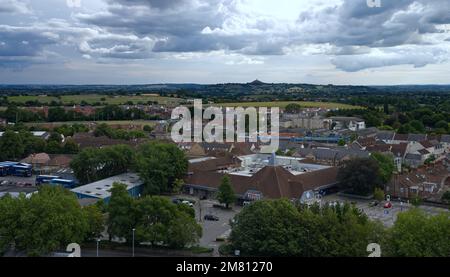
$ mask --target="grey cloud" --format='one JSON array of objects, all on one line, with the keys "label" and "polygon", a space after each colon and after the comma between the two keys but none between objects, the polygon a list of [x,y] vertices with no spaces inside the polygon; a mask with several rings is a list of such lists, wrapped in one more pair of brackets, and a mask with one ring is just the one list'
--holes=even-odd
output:
[{"label": "grey cloud", "polygon": [[0,0],[0,13],[20,13],[24,14],[32,12],[31,11],[28,5],[22,1],[18,0]]},{"label": "grey cloud", "polygon": [[[282,54],[281,49],[285,43],[276,38],[277,44],[262,38],[262,36],[251,32],[265,32],[270,31],[271,23],[263,18],[242,27],[251,29],[250,33],[228,33],[223,29],[230,21],[237,17],[245,18],[247,15],[241,13],[236,7],[236,1],[229,0],[223,1],[216,0],[212,1],[201,0],[199,1],[179,1],[171,2],[171,6],[161,3],[167,1],[149,1],[137,0],[133,1],[119,0],[114,0],[110,2],[122,4],[110,6],[108,12],[93,14],[78,14],[76,18],[85,23],[102,27],[113,33],[130,33],[140,36],[148,36],[155,37],[157,41],[153,49],[154,52],[203,52],[219,50],[229,50],[254,55],[263,55]],[[185,4],[188,2],[192,5],[189,9],[167,9]],[[164,9],[163,11],[153,11],[152,6]],[[210,33],[204,33],[205,29],[210,30]],[[125,7],[126,3],[132,4]],[[144,6],[134,7],[139,4]]]},{"label": "grey cloud", "polygon": [[191,1],[187,0],[109,0],[109,2],[114,4],[129,5],[145,5],[162,10],[174,8],[179,8],[189,3]]},{"label": "grey cloud", "polygon": [[[431,63],[437,63],[442,55],[449,54],[437,51],[435,59],[428,54],[416,54],[409,48],[399,49],[406,45],[425,45],[435,43],[427,40],[428,36],[441,32],[436,26],[450,22],[450,0],[382,0],[382,8],[369,8],[364,0],[345,0],[339,5],[318,6],[314,9],[301,13],[295,23],[286,24],[273,19],[247,11],[240,10],[237,0],[107,0],[107,10],[94,13],[79,13],[72,16],[76,23],[69,23],[63,20],[52,20],[46,23],[39,23],[40,27],[8,27],[10,31],[0,30],[0,57],[40,57],[45,49],[54,45],[69,45],[87,57],[101,58],[103,62],[108,59],[147,59],[156,57],[162,52],[206,52],[222,50],[226,53],[245,55],[284,55],[286,49],[306,44],[326,44],[332,47],[318,47],[322,54],[332,57],[332,62],[339,69],[351,71],[396,64],[411,64],[418,67]],[[0,0],[0,13],[2,8],[2,3],[19,3],[19,0]],[[390,55],[375,56],[373,51],[378,49]],[[25,35],[36,48],[23,43]],[[20,62],[24,61],[16,58]]]},{"label": "grey cloud", "polygon": [[50,33],[42,32],[38,30],[31,28],[14,27],[2,25],[0,25],[0,56],[7,57],[15,57],[13,56],[21,57],[26,56],[30,57],[39,55],[42,51],[44,47],[56,43],[58,39],[58,36]]},{"label": "grey cloud", "polygon": [[440,63],[448,60],[448,58],[442,58],[444,57],[448,57],[449,53],[448,51],[438,48],[433,48],[433,47],[424,51],[417,51],[417,49],[411,49],[405,53],[405,51],[400,49],[392,50],[376,54],[352,55],[336,56],[331,61],[333,65],[342,70],[349,72],[354,72],[370,68],[376,68],[388,66],[403,65],[412,65],[416,68],[423,67],[429,64]]}]

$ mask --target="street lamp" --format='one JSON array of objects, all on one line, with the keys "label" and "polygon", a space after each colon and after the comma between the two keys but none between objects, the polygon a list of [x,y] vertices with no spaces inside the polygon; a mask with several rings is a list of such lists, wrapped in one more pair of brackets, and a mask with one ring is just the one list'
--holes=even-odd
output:
[{"label": "street lamp", "polygon": [[134,247],[135,241],[135,230],[137,229],[133,228],[132,231],[132,257],[135,257],[135,245]]},{"label": "street lamp", "polygon": [[99,246],[100,238],[97,238],[96,241],[97,242],[96,249],[96,256],[99,257]]}]

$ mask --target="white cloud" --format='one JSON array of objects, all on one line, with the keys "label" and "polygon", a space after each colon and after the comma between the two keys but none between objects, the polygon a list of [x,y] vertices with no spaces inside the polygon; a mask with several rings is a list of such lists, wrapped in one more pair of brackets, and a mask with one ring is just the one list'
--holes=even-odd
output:
[{"label": "white cloud", "polygon": [[66,3],[69,8],[80,8],[81,6],[81,0],[66,0]]}]

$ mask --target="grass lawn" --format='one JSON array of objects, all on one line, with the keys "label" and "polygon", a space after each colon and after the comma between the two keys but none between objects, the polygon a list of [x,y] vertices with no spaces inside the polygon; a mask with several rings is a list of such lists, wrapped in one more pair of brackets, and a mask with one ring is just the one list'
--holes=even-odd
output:
[{"label": "grass lawn", "polygon": [[165,105],[170,104],[176,105],[182,101],[182,99],[176,98],[164,97],[147,94],[148,95],[130,96],[114,96],[95,94],[90,94],[88,95],[65,95],[58,98],[54,96],[38,95],[40,96],[11,96],[7,98],[11,102],[24,103],[28,101],[33,101],[38,100],[40,103],[47,104],[51,103],[53,101],[60,101],[64,104],[80,104],[83,100],[89,104],[97,103],[116,104],[125,104],[129,101],[132,101],[135,105],[141,102],[146,105],[148,101],[156,101],[161,104]]},{"label": "grass lawn", "polygon": [[301,107],[310,108],[319,108],[333,109],[337,108],[342,109],[363,109],[363,107],[346,104],[327,102],[316,102],[294,101],[279,101],[277,102],[247,102],[225,103],[215,104],[216,106],[233,107],[276,107],[285,108],[289,104],[295,103],[300,105]]}]

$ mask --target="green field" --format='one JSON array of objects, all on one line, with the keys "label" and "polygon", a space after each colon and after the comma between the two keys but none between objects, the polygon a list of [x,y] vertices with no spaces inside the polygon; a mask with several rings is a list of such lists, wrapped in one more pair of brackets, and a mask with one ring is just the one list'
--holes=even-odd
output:
[{"label": "green field", "polygon": [[128,120],[124,121],[79,121],[57,122],[49,122],[29,123],[25,123],[25,125],[30,127],[33,126],[37,127],[54,128],[65,124],[69,125],[74,124],[90,124],[94,123],[99,124],[105,123],[109,125],[129,125],[142,126],[140,127],[147,125],[152,126],[152,127],[156,125],[157,121],[149,120]]},{"label": "green field", "polygon": [[231,107],[274,107],[285,108],[289,104],[295,103],[299,105],[304,108],[314,108],[337,109],[363,109],[363,107],[346,104],[327,102],[316,102],[294,101],[280,101],[276,102],[247,102],[225,103],[215,104],[216,106]]},{"label": "green field", "polygon": [[43,104],[49,104],[53,101],[60,102],[64,105],[79,104],[83,101],[87,102],[89,104],[99,103],[104,104],[117,104],[115,105],[125,104],[129,101],[131,101],[135,104],[141,103],[145,104],[149,101],[156,101],[160,104],[167,105],[177,105],[184,100],[177,98],[164,97],[153,95],[121,96],[114,96],[94,94],[87,95],[67,95],[59,97],[42,95],[36,96],[12,96],[8,97],[8,101],[12,102],[21,103],[25,103],[28,101],[38,101]]}]

